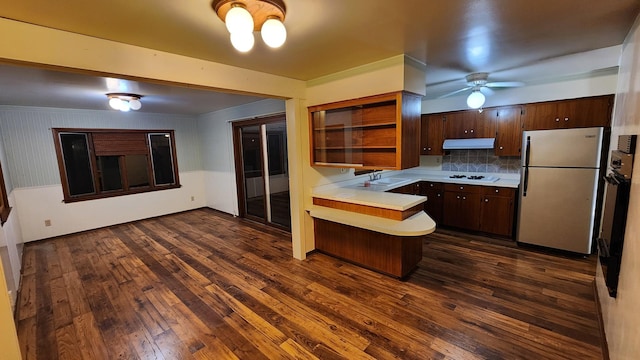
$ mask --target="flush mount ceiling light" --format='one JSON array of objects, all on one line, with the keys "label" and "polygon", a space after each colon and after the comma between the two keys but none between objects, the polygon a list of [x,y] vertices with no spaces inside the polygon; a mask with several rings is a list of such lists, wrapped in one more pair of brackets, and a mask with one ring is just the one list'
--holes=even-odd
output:
[{"label": "flush mount ceiling light", "polygon": [[125,112],[132,110],[140,110],[142,103],[141,105],[140,99],[143,97],[140,95],[125,93],[109,93],[105,95],[109,98],[109,104],[111,108]]},{"label": "flush mount ceiling light", "polygon": [[235,49],[241,52],[247,52],[252,49],[255,42],[253,32],[260,31],[264,42],[270,47],[277,48],[283,45],[286,39],[287,34],[286,29],[283,24],[285,18],[286,10],[285,3],[281,0],[214,0],[211,5],[218,16],[225,23],[230,35],[230,40]]},{"label": "flush mount ceiling light", "polygon": [[484,94],[481,93],[479,88],[473,90],[471,94],[467,97],[467,104],[470,108],[475,109],[481,108],[483,104],[484,104],[486,99],[484,95]]}]

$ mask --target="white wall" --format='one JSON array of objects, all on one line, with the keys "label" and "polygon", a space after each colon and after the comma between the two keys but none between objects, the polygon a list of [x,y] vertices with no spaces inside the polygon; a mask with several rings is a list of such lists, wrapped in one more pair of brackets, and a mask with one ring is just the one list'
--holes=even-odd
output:
[{"label": "white wall", "polygon": [[[183,211],[199,208],[205,206],[204,176],[202,171],[180,172],[180,188],[150,192],[93,200],[70,203],[62,203],[63,195],[61,184],[56,185],[15,189],[14,193],[24,241],[27,242],[92,229]],[[45,220],[51,220],[51,226],[45,226]]]},{"label": "white wall", "polygon": [[[617,297],[613,298],[609,297],[600,266],[598,265],[596,281],[603,317],[606,335],[609,347],[609,353],[612,360],[626,360],[639,359],[640,353],[640,218],[640,146],[637,146],[635,157],[629,207]],[[640,62],[640,17],[638,17],[624,44],[620,64],[619,79],[614,110],[611,149],[617,148],[617,136],[623,134],[635,134],[640,135],[640,70],[638,66]]]}]

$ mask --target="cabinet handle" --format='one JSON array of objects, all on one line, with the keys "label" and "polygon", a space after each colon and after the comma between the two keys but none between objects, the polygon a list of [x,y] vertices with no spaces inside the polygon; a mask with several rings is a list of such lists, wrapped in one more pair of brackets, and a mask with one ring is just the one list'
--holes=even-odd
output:
[{"label": "cabinet handle", "polygon": [[556,118],[555,121],[558,122],[559,122],[559,118]]},{"label": "cabinet handle", "polygon": [[464,200],[466,200],[466,197],[464,196],[461,198]]},{"label": "cabinet handle", "polygon": [[458,194],[457,199],[460,199],[460,196]]},{"label": "cabinet handle", "polygon": [[424,149],[423,147],[423,151],[426,151],[427,150],[426,146]]},{"label": "cabinet handle", "polygon": [[465,130],[464,133],[467,134],[468,132],[469,131]]},{"label": "cabinet handle", "polygon": [[503,146],[500,146],[499,149],[502,150],[503,150]]},{"label": "cabinet handle", "polygon": [[439,193],[438,192],[437,197],[441,197],[441,194]]},{"label": "cabinet handle", "polygon": [[464,190],[464,186],[460,186],[459,188],[460,190]]},{"label": "cabinet handle", "polygon": [[427,150],[430,151],[433,149],[430,147],[428,147]]},{"label": "cabinet handle", "polygon": [[434,184],[430,184],[430,187],[434,187]]},{"label": "cabinet handle", "polygon": [[470,133],[474,133],[474,130],[472,129],[471,128]]},{"label": "cabinet handle", "polygon": [[565,122],[570,120],[569,119],[568,117],[567,117],[566,116],[564,120]]},{"label": "cabinet handle", "polygon": [[484,201],[486,202],[490,202],[489,201],[486,197]]},{"label": "cabinet handle", "polygon": [[499,189],[496,189],[495,192],[498,193],[499,193]]}]

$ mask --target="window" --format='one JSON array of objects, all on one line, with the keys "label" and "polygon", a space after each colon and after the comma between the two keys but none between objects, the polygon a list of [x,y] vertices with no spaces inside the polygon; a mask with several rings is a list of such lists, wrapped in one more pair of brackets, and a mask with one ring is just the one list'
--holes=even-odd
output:
[{"label": "window", "polygon": [[180,187],[179,182],[175,150],[174,134],[172,130],[162,131],[137,130],[85,129],[58,129],[53,129],[54,139],[63,189],[65,202],[70,202]]}]

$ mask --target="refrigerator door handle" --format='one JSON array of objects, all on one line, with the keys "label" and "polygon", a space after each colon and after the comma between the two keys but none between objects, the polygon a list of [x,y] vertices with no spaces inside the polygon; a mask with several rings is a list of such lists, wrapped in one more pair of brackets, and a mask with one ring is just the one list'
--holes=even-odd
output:
[{"label": "refrigerator door handle", "polygon": [[531,141],[531,137],[527,135],[526,144],[525,160],[524,169],[523,190],[523,197],[526,197],[527,193],[528,185],[529,169],[530,155]]},{"label": "refrigerator door handle", "polygon": [[526,143],[525,162],[524,166],[527,167],[528,167],[530,162],[531,144],[531,136],[527,136]]},{"label": "refrigerator door handle", "polygon": [[524,168],[524,172],[523,189],[523,197],[526,197],[527,195],[528,184],[529,170],[528,166]]}]

